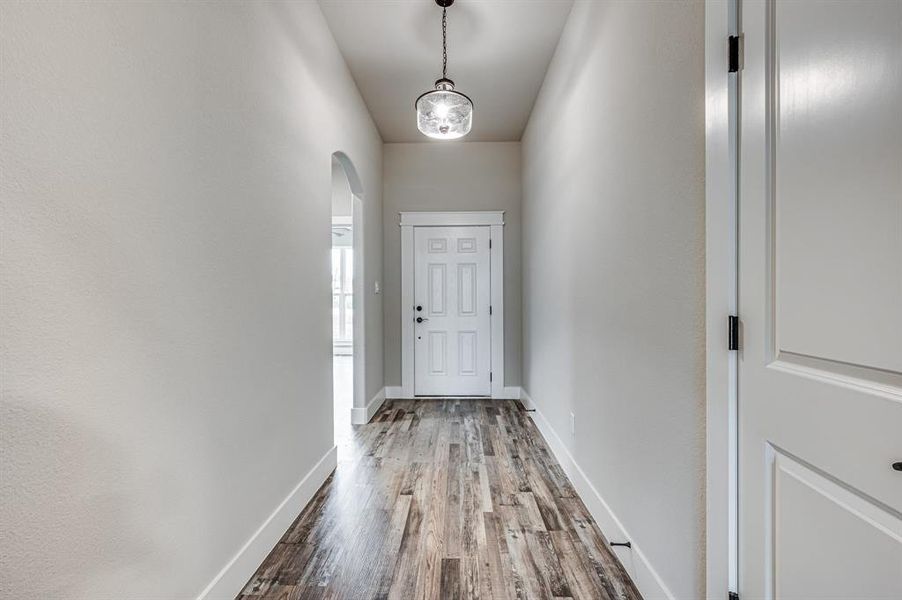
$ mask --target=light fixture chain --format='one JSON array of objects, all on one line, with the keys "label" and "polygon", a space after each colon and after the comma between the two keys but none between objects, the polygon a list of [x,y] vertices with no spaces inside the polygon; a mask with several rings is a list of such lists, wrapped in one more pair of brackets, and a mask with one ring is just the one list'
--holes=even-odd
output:
[{"label": "light fixture chain", "polygon": [[443,7],[442,22],[443,50],[443,79],[447,79],[447,44],[446,40],[447,34],[447,11],[446,7]]}]

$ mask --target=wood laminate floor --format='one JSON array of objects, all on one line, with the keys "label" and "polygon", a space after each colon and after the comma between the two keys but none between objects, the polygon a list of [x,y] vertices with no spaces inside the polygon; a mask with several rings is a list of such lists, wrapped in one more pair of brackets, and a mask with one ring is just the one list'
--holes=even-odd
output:
[{"label": "wood laminate floor", "polygon": [[641,598],[527,414],[517,401],[441,399],[437,400],[387,401],[370,424],[356,428],[344,441],[337,468],[248,583],[239,598],[246,600],[275,599],[419,600],[468,598],[488,600],[563,598],[602,600],[635,600]]}]

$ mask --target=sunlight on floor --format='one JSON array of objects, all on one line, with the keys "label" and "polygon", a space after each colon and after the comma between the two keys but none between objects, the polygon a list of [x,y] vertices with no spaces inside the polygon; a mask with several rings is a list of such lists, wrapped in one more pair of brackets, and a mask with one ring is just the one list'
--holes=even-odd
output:
[{"label": "sunlight on floor", "polygon": [[336,444],[340,445],[340,440],[347,438],[353,433],[351,426],[351,411],[353,400],[353,357],[348,355],[334,355],[333,360],[334,414],[334,437]]}]

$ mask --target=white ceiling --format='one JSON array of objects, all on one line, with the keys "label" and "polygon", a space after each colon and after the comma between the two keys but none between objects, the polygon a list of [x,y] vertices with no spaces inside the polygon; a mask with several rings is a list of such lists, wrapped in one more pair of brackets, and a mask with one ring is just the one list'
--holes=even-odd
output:
[{"label": "white ceiling", "polygon": [[[520,139],[573,0],[457,0],[448,10],[448,76],[455,81],[457,90],[467,94],[474,102],[473,130],[465,141],[511,141]],[[414,102],[419,94],[433,88],[434,81],[441,76],[441,10],[433,0],[320,0],[323,12],[385,142],[414,142],[428,140],[416,128]]]}]

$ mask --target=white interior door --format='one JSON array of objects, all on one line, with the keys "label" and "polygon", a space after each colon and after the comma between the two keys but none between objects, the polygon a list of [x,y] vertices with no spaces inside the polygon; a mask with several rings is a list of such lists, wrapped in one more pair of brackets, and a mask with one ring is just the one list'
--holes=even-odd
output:
[{"label": "white interior door", "polygon": [[902,599],[902,470],[902,371],[902,3],[897,0],[839,1],[780,0],[767,2],[744,0],[741,7],[745,54],[742,74],[740,198],[740,313],[742,328],[739,376],[739,481],[740,595],[741,599]]},{"label": "white interior door", "polygon": [[414,282],[415,394],[433,396],[488,396],[491,392],[490,248],[490,228],[486,226],[468,227],[416,227],[414,232],[415,264]]}]

